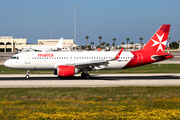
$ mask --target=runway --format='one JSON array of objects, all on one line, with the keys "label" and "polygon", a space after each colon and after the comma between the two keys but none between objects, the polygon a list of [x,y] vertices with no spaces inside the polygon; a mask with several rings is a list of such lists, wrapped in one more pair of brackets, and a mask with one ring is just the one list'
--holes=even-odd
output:
[{"label": "runway", "polygon": [[58,78],[58,77],[54,75],[44,74],[32,74],[30,75],[31,79],[27,79],[26,80],[25,75],[12,75],[9,74],[5,75],[0,75],[0,88],[25,88],[44,87],[108,87],[127,86],[180,86],[180,74],[92,74],[90,79],[82,79],[79,74],[72,78]]}]

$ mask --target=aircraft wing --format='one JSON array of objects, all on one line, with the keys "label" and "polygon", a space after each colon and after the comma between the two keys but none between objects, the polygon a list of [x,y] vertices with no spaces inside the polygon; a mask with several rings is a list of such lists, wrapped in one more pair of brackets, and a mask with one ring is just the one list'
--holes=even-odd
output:
[{"label": "aircraft wing", "polygon": [[108,66],[106,65],[110,63],[109,62],[105,60],[95,60],[87,62],[75,63],[75,67],[78,68],[83,69],[81,68],[90,67],[100,67],[98,66],[103,65]]},{"label": "aircraft wing", "polygon": [[55,68],[57,68],[57,66],[64,65],[71,66],[75,66],[76,68],[80,68],[80,69],[90,66],[94,66],[98,67],[100,65],[107,65],[108,63],[108,61],[104,60],[94,60],[92,61],[85,62],[73,63],[57,63],[54,65],[52,66]]},{"label": "aircraft wing", "polygon": [[94,60],[89,62],[85,62],[81,63],[83,62],[79,63],[75,63],[75,65],[77,68],[81,68],[81,69],[85,67],[91,66],[92,67],[100,67],[100,65],[108,66],[106,65],[109,64],[109,61],[113,61],[119,59],[120,56],[123,50],[123,48],[117,53],[119,54],[116,54],[116,55],[113,59],[109,60],[103,60],[105,59],[99,60]]}]

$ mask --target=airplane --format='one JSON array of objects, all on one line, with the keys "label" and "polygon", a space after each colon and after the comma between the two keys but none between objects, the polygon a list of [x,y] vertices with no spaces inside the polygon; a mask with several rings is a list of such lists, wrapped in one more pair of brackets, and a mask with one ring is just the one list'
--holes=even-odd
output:
[{"label": "airplane", "polygon": [[90,78],[88,71],[96,70],[109,69],[109,70],[116,69],[123,69],[135,67],[157,62],[174,57],[171,53],[166,53],[164,52],[169,32],[170,28],[170,27],[169,23],[168,25],[162,25],[157,31],[143,48],[137,51],[123,51],[123,47],[120,51],[113,51],[105,52],[99,51],[83,52],[77,51],[79,52],[54,52],[56,51],[50,52],[29,52],[19,53],[15,55],[10,59],[6,61],[5,61],[4,65],[9,68],[27,70],[26,78],[30,78],[29,73],[30,70],[54,70],[54,75],[56,75],[59,77],[73,77],[75,73],[76,74],[81,72],[81,77],[84,78]]},{"label": "airplane", "polygon": [[32,49],[30,50],[41,51],[53,50],[57,50],[64,49],[62,46],[63,40],[63,38],[60,38],[60,39],[56,46],[33,46],[21,48],[22,49],[26,51]]}]

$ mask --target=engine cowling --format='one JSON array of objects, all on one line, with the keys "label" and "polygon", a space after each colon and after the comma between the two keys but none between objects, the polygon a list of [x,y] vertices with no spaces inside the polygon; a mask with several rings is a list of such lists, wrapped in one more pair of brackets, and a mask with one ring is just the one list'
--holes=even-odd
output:
[{"label": "engine cowling", "polygon": [[57,67],[57,75],[60,77],[73,77],[75,73],[75,66],[61,65]]}]

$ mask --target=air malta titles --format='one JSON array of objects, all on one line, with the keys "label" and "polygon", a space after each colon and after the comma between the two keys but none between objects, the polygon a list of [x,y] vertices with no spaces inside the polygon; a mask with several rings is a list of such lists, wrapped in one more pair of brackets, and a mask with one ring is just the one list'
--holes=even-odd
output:
[{"label": "air malta titles", "polygon": [[54,57],[54,54],[48,53],[44,53],[46,54],[38,54],[38,57]]}]

